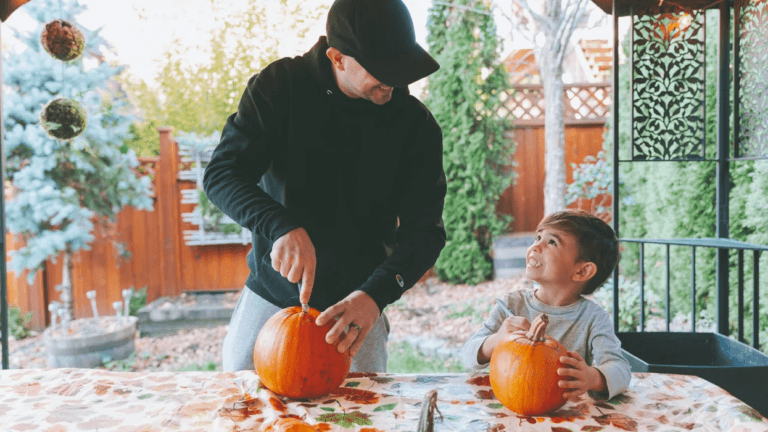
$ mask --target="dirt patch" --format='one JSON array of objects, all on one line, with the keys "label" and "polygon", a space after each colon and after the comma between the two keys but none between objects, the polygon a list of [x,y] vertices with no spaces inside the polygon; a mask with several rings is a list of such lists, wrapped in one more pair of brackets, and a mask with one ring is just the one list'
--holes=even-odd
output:
[{"label": "dirt patch", "polygon": [[[390,341],[397,342],[411,336],[429,336],[446,340],[452,345],[459,346],[480,327],[494,303],[494,298],[501,298],[506,293],[517,288],[532,287],[534,283],[521,276],[491,281],[475,285],[453,285],[441,282],[436,278],[431,278],[416,285],[399,300],[386,308],[386,312],[391,324]],[[157,337],[138,337],[135,343],[135,353],[132,359],[109,364],[106,368],[134,371],[151,371],[174,370],[196,366],[221,368],[221,343],[226,333],[226,325],[212,327],[202,327],[179,331],[172,335]],[[9,344],[11,368],[44,368],[48,366],[41,335],[36,334],[19,341],[11,340]],[[236,303],[237,293],[231,293],[227,301]],[[176,300],[182,302],[194,301],[188,296]]]}]

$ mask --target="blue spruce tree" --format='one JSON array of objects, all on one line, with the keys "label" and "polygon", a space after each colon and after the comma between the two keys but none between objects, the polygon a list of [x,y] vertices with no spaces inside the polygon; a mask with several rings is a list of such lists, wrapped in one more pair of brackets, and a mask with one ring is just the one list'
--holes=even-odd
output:
[{"label": "blue spruce tree", "polygon": [[[130,138],[129,129],[133,118],[129,114],[130,104],[114,79],[124,68],[111,65],[104,60],[103,54],[111,49],[96,31],[90,31],[77,24],[76,17],[86,9],[78,0],[37,0],[26,5],[24,11],[39,24],[29,32],[13,31],[21,49],[3,51],[5,150],[7,179],[12,187],[12,196],[6,206],[6,221],[9,232],[23,235],[26,246],[11,253],[10,268],[18,272],[29,268],[31,280],[46,261],[63,253],[64,269],[61,298],[67,304],[71,318],[71,254],[90,246],[96,224],[113,222],[118,212],[125,206],[151,210],[150,179],[136,175],[138,163],[135,153],[124,142]],[[40,112],[45,104],[57,97],[67,98],[78,102],[87,112],[87,126],[81,134],[68,142],[50,137],[40,124]],[[86,44],[83,55],[69,63],[55,59],[42,47],[41,34],[45,24],[55,19],[65,20],[77,26],[85,34]]]}]

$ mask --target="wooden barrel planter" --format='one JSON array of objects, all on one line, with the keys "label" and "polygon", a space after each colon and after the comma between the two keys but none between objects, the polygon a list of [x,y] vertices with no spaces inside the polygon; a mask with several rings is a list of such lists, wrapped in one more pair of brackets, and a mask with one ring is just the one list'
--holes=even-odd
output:
[{"label": "wooden barrel planter", "polygon": [[[97,321],[91,318],[75,320],[69,323],[70,329],[80,327],[91,331],[74,332],[65,336],[60,328],[54,333],[50,327],[44,333],[44,339],[48,360],[48,367],[55,368],[93,368],[99,366],[108,361],[125,359],[134,352],[134,342],[137,330],[137,317],[131,316],[123,319],[121,325],[115,316],[102,317]],[[99,329],[93,332],[94,328]]]}]

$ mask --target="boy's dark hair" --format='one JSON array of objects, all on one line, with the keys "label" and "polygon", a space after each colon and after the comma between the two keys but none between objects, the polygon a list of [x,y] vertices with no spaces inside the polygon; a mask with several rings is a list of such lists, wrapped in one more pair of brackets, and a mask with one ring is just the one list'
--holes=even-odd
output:
[{"label": "boy's dark hair", "polygon": [[537,231],[546,228],[554,228],[569,233],[575,237],[578,243],[579,249],[577,260],[581,262],[593,262],[597,267],[597,272],[584,286],[582,294],[586,295],[591,294],[605,282],[611,274],[619,261],[620,256],[618,240],[613,229],[604,221],[591,213],[581,210],[568,209],[563,211],[558,211],[547,216],[538,224]]}]

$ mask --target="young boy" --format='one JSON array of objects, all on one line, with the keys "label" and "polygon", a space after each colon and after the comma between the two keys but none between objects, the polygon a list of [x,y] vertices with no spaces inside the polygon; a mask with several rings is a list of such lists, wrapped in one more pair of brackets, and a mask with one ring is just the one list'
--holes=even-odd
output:
[{"label": "young boy", "polygon": [[531,321],[542,312],[550,316],[546,333],[564,345],[569,355],[559,358],[563,366],[557,372],[565,378],[558,384],[566,389],[565,398],[572,399],[590,390],[611,398],[627,389],[631,377],[629,364],[622,355],[619,341],[614,332],[611,319],[601,306],[581,296],[591,294],[607,280],[619,260],[618,242],[613,229],[595,215],[582,211],[568,210],[554,213],[544,218],[538,225],[535,242],[528,249],[526,255],[526,277],[541,285],[536,289],[522,289],[513,291],[505,296],[504,301],[514,315],[510,316],[498,305],[494,306],[487,321],[462,347],[462,360],[470,369],[480,369],[488,365],[494,349],[503,338],[512,332],[529,329]]}]

